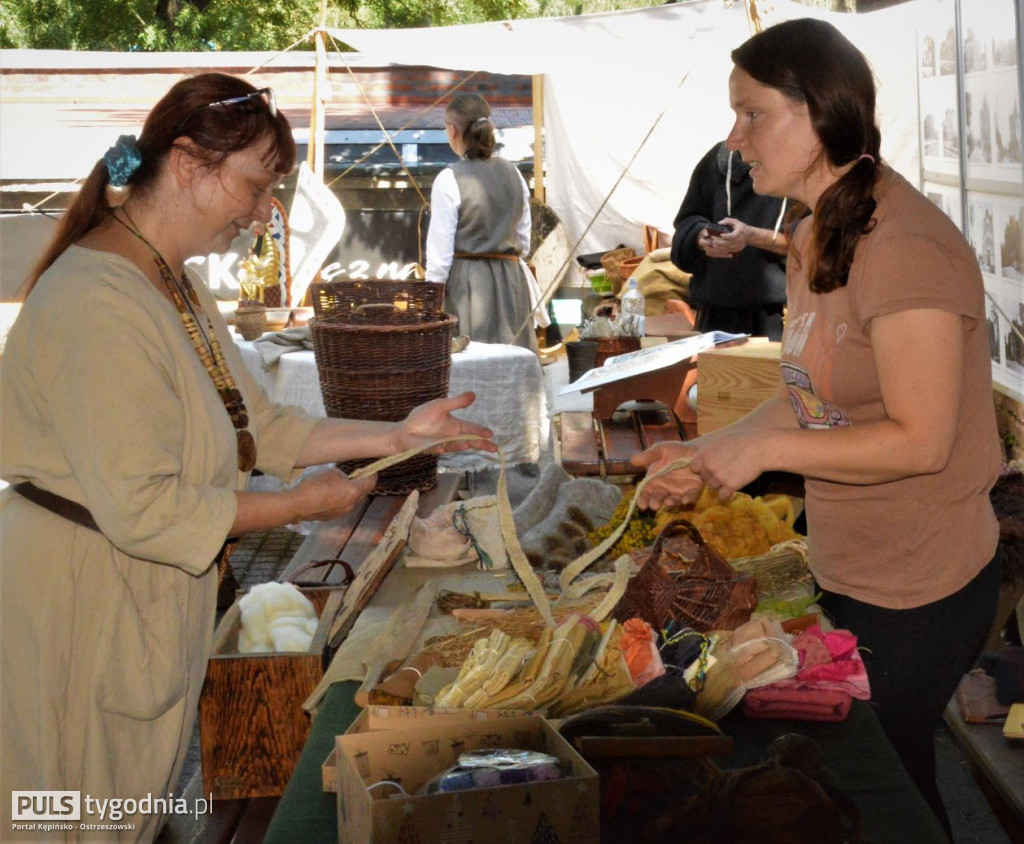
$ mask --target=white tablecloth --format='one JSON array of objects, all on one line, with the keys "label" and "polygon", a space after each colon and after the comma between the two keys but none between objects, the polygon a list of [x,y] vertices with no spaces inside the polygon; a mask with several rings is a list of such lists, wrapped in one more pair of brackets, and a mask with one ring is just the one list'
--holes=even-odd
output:
[{"label": "white tablecloth", "polygon": [[[550,431],[544,380],[539,360],[533,352],[517,346],[474,343],[452,357],[449,396],[469,390],[476,392],[476,402],[458,415],[489,427],[494,433],[494,440],[503,450],[510,465],[539,461],[542,450],[547,448]],[[248,368],[253,372],[272,400],[280,403],[297,405],[316,415],[325,415],[314,354],[310,350],[292,351],[282,355],[277,363],[267,368],[254,344],[235,335],[234,339]],[[440,469],[450,471],[474,471],[493,468],[499,464],[497,456],[475,451],[465,451],[441,456]]]}]

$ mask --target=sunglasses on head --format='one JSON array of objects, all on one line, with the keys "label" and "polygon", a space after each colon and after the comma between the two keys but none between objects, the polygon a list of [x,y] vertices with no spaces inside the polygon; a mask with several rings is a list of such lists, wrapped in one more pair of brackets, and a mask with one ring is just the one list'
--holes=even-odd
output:
[{"label": "sunglasses on head", "polygon": [[209,108],[223,108],[255,100],[261,99],[267,107],[270,116],[276,118],[278,112],[275,94],[272,88],[266,87],[251,92],[248,94],[217,101],[199,106],[184,116],[176,128],[175,134],[180,135],[194,116],[204,109]]},{"label": "sunglasses on head", "polygon": [[272,117],[277,117],[277,107],[276,98],[273,89],[269,87],[265,87],[244,95],[230,98],[210,103],[205,107],[215,108],[233,105],[249,101],[258,98],[263,98]]}]

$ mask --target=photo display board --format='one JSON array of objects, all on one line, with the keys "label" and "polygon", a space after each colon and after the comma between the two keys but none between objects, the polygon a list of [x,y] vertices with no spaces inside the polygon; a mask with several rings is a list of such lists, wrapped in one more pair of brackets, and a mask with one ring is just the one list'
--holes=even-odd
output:
[{"label": "photo display board", "polygon": [[918,80],[922,178],[922,191],[956,223],[975,250],[985,283],[986,317],[994,384],[1002,391],[1024,402],[1024,168],[1021,103],[1022,79],[1020,10],[1014,0],[936,0],[934,11],[918,28]]}]

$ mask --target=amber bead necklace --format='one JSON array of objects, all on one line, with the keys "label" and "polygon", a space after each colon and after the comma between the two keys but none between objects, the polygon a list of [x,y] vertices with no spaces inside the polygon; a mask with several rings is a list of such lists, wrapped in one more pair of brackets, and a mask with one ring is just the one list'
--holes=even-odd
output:
[{"label": "amber bead necklace", "polygon": [[239,471],[249,472],[255,467],[257,451],[255,440],[248,428],[249,418],[243,398],[229,370],[220,345],[215,335],[209,317],[205,315],[206,329],[200,324],[195,308],[199,306],[199,299],[185,272],[177,279],[162,255],[143,235],[125,207],[121,205],[120,210],[126,219],[122,221],[116,213],[112,215],[115,220],[147,246],[153,254],[159,275],[177,309],[191,343],[212,381],[227,411],[236,430]]}]

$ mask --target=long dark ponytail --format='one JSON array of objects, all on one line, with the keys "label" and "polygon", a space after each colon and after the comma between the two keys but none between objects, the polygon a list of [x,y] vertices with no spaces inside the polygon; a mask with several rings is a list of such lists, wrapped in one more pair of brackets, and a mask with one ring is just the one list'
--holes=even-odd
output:
[{"label": "long dark ponytail", "polygon": [[793,101],[806,104],[812,125],[822,144],[822,154],[832,166],[855,165],[823,193],[814,209],[813,230],[816,247],[809,266],[810,290],[825,293],[846,285],[857,243],[874,228],[873,214],[876,206],[873,194],[879,163],[881,138],[875,115],[875,85],[872,72],[864,56],[833,25],[815,19],[797,19],[778,24],[758,33],[732,52],[733,63],[759,82],[775,89]]},{"label": "long dark ponytail", "polygon": [[470,159],[490,159],[497,145],[494,125],[490,118],[491,108],[484,98],[476,94],[460,94],[453,98],[446,108],[446,116],[458,129],[466,145],[465,158]]}]

